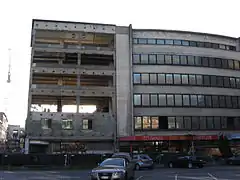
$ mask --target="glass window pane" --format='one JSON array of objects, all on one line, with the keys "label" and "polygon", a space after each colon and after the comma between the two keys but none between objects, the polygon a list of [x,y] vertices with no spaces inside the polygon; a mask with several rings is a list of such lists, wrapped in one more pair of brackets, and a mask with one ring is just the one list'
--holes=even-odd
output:
[{"label": "glass window pane", "polygon": [[149,74],[141,74],[141,84],[149,84]]},{"label": "glass window pane", "polygon": [[209,67],[209,58],[207,57],[202,57],[202,65],[206,67]]},{"label": "glass window pane", "polygon": [[214,129],[214,124],[213,117],[207,117],[207,129]]},{"label": "glass window pane", "polygon": [[224,87],[230,87],[230,79],[227,77],[223,77],[224,81]]},{"label": "glass window pane", "polygon": [[198,104],[197,95],[190,95],[190,98],[191,106],[197,106]]},{"label": "glass window pane", "polygon": [[165,41],[161,39],[157,39],[157,44],[160,45],[164,45],[165,43]]},{"label": "glass window pane", "polygon": [[191,117],[184,117],[184,129],[191,129]]},{"label": "glass window pane", "polygon": [[195,65],[195,61],[194,56],[188,56],[188,65]]},{"label": "glass window pane", "polygon": [[197,56],[195,56],[195,65],[197,66],[201,66],[202,64],[202,62],[201,57]]},{"label": "glass window pane", "polygon": [[204,75],[203,77],[203,81],[205,86],[210,86],[210,76],[208,75]]},{"label": "glass window pane", "polygon": [[226,50],[224,49],[226,49],[225,45],[221,44],[219,44],[219,48],[222,49]]},{"label": "glass window pane", "polygon": [[180,56],[180,64],[185,65],[187,65],[187,56]]},{"label": "glass window pane", "polygon": [[158,98],[157,94],[151,94],[150,96],[150,100],[151,106],[158,106]]},{"label": "glass window pane", "polygon": [[199,121],[200,121],[199,117],[195,116],[193,116],[192,119],[192,129],[199,129],[199,125],[200,125]]},{"label": "glass window pane", "polygon": [[203,95],[197,95],[198,99],[198,106],[201,107],[205,107],[205,99]]},{"label": "glass window pane", "polygon": [[157,64],[165,64],[165,58],[163,57],[166,57],[162,54],[158,54],[157,57]]},{"label": "glass window pane", "polygon": [[215,49],[219,49],[219,44],[213,43],[212,42],[212,47]]},{"label": "glass window pane", "polygon": [[159,94],[158,99],[159,97],[159,106],[166,106],[166,95],[164,94]]},{"label": "glass window pane", "polygon": [[221,76],[217,76],[217,87],[223,87],[223,77]]},{"label": "glass window pane", "polygon": [[182,45],[181,40],[174,40],[174,45],[181,45],[181,43]]},{"label": "glass window pane", "polygon": [[183,105],[186,106],[190,106],[190,100],[189,95],[183,95]]},{"label": "glass window pane", "polygon": [[149,106],[150,104],[149,94],[142,94],[142,106]]},{"label": "glass window pane", "polygon": [[225,96],[219,96],[219,107],[222,108],[226,107],[226,103]]},{"label": "glass window pane", "polygon": [[199,122],[200,120],[200,129],[206,129],[206,117],[205,116],[201,116]]},{"label": "glass window pane", "polygon": [[230,60],[229,58],[228,62],[228,66],[230,69],[234,69],[234,65],[233,60]]},{"label": "glass window pane", "polygon": [[236,78],[236,86],[239,90],[240,86],[240,78]]},{"label": "glass window pane", "polygon": [[219,107],[219,101],[218,96],[214,95],[213,97],[212,95],[212,102],[213,108],[215,108]]},{"label": "glass window pane", "polygon": [[158,84],[165,84],[165,74],[158,74]]},{"label": "glass window pane", "polygon": [[135,94],[134,97],[134,105],[137,106],[141,106],[141,95],[137,94]]},{"label": "glass window pane", "polygon": [[133,63],[136,64],[140,64],[140,55],[138,54],[134,54],[133,57]]},{"label": "glass window pane", "polygon": [[235,88],[236,86],[235,78],[230,78],[230,86],[231,88]]},{"label": "glass window pane", "polygon": [[141,74],[135,74],[133,75],[134,77],[133,78],[134,84],[140,84],[141,82]]},{"label": "glass window pane", "polygon": [[181,84],[181,75],[179,74],[174,74],[174,84]]},{"label": "glass window pane", "polygon": [[194,85],[196,85],[196,75],[189,75],[189,84]]},{"label": "glass window pane", "polygon": [[231,96],[227,96],[225,97],[226,99],[226,107],[228,108],[232,108],[232,100]]},{"label": "glass window pane", "polygon": [[222,59],[222,67],[228,69],[228,60],[226,59]]},{"label": "glass window pane", "polygon": [[204,42],[204,47],[208,48],[212,48],[212,44],[208,42]]},{"label": "glass window pane", "polygon": [[176,129],[184,129],[184,124],[183,117],[182,116],[178,116],[177,118],[176,116]]},{"label": "glass window pane", "polygon": [[221,129],[227,129],[227,118],[225,117],[221,117]]},{"label": "glass window pane", "polygon": [[176,65],[180,64],[180,56],[176,55],[174,55],[172,56],[173,60],[172,59],[173,63],[174,64],[178,64]]},{"label": "glass window pane", "polygon": [[221,68],[222,66],[222,60],[218,58],[216,58],[216,66],[217,68]]},{"label": "glass window pane", "polygon": [[220,117],[214,117],[214,128],[216,129],[220,129],[221,127],[221,121]]},{"label": "glass window pane", "polygon": [[172,56],[170,55],[165,55],[165,64],[172,64]]},{"label": "glass window pane", "polygon": [[190,44],[190,42],[185,40],[183,40],[182,43],[183,46],[189,46]]},{"label": "glass window pane", "polygon": [[182,95],[175,95],[175,106],[182,106]]},{"label": "glass window pane", "polygon": [[156,44],[156,39],[147,39],[147,43],[150,44]]},{"label": "glass window pane", "polygon": [[150,54],[149,57],[149,64],[156,64],[156,60],[157,58],[155,54]]},{"label": "glass window pane", "polygon": [[135,129],[137,130],[138,129],[142,129],[142,121],[141,117],[134,117],[135,123]]},{"label": "glass window pane", "polygon": [[205,95],[205,99],[206,107],[211,108],[212,106],[212,97],[208,95]]},{"label": "glass window pane", "polygon": [[176,128],[175,117],[168,117],[168,129],[175,129]]},{"label": "glass window pane", "polygon": [[212,87],[216,87],[217,85],[217,77],[212,75],[211,77],[210,75],[211,85]]},{"label": "glass window pane", "polygon": [[143,129],[151,129],[151,121],[149,116],[143,116]]},{"label": "glass window pane", "polygon": [[197,42],[197,47],[204,47],[204,42]]},{"label": "glass window pane", "polygon": [[209,66],[211,67],[215,67],[216,61],[215,63],[215,58],[209,58]]},{"label": "glass window pane", "polygon": [[197,85],[202,86],[203,84],[203,79],[202,75],[196,75],[196,81]]},{"label": "glass window pane", "polygon": [[157,117],[151,117],[152,125],[152,129],[159,129],[159,118]]},{"label": "glass window pane", "polygon": [[238,98],[236,96],[232,96],[232,107],[234,108],[238,108]]},{"label": "glass window pane", "polygon": [[148,55],[144,54],[142,54],[141,57],[141,64],[148,64]]},{"label": "glass window pane", "polygon": [[240,69],[239,62],[240,61],[235,60],[234,63],[234,67],[237,71],[238,70]]},{"label": "glass window pane", "polygon": [[150,84],[157,84],[157,74],[150,74]]},{"label": "glass window pane", "polygon": [[133,39],[133,44],[138,44],[138,39],[136,38]]},{"label": "glass window pane", "polygon": [[167,105],[170,106],[174,106],[174,96],[172,95],[167,95]]},{"label": "glass window pane", "polygon": [[139,44],[147,44],[147,39],[141,38],[139,38],[138,41]]},{"label": "glass window pane", "polygon": [[173,84],[173,75],[171,74],[166,74],[166,84]]},{"label": "glass window pane", "polygon": [[181,76],[182,78],[182,84],[188,84],[188,75],[183,75]]},{"label": "glass window pane", "polygon": [[197,47],[197,42],[193,41],[190,41],[190,46],[195,47]]},{"label": "glass window pane", "polygon": [[167,39],[166,41],[165,39],[165,44],[168,45],[173,45],[173,40],[171,40]]}]

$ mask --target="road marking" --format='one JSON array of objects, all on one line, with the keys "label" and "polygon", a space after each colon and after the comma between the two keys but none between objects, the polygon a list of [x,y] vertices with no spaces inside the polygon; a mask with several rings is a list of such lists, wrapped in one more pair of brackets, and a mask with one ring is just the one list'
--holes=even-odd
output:
[{"label": "road marking", "polygon": [[210,173],[207,174],[214,180],[218,180],[218,178],[217,178]]},{"label": "road marking", "polygon": [[136,179],[137,180],[139,180],[143,178],[143,176],[141,176]]},{"label": "road marking", "polygon": [[176,173],[175,178],[175,180],[178,180],[178,175]]}]

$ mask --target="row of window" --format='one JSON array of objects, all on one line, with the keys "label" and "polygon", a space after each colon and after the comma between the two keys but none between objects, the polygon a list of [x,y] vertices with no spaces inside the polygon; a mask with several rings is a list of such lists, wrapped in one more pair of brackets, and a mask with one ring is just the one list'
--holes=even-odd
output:
[{"label": "row of window", "polygon": [[236,88],[240,89],[240,78],[230,77],[224,76],[206,75],[186,74],[166,74],[160,73],[162,74],[156,73],[134,73],[133,78],[133,83],[136,85],[140,84],[145,85],[187,85],[196,86],[215,87]]},{"label": "row of window", "polygon": [[212,57],[192,56],[188,55],[184,55],[158,54],[133,54],[133,64],[156,65],[156,64],[161,65],[174,65],[193,66],[206,67],[215,68],[232,69],[236,70],[240,70],[240,61],[229,59],[216,58]]},{"label": "row of window", "polygon": [[189,46],[194,47],[209,48],[220,49],[225,50],[236,51],[236,46],[227,45],[215,43],[206,42],[196,41],[192,41],[176,39],[164,39],[146,38],[134,38],[133,41],[134,44],[141,44],[158,45],[166,45],[183,46]]},{"label": "row of window", "polygon": [[[72,130],[74,128],[73,121],[72,119],[62,119],[62,129],[65,130]],[[44,118],[41,119],[42,128],[45,129],[51,129],[52,127],[52,119]],[[85,130],[91,130],[92,128],[92,120],[84,119],[82,121],[82,129]]]},{"label": "row of window", "polygon": [[235,96],[213,95],[207,95],[185,94],[134,94],[134,106],[137,107],[189,107],[210,108],[233,108],[240,109],[240,96]]},{"label": "row of window", "polygon": [[240,117],[231,117],[209,116],[173,116],[169,117],[163,116],[136,116],[138,117],[134,117],[135,129],[136,130],[166,130],[170,129],[185,130],[206,130],[204,129],[211,130],[223,129],[234,130],[239,130],[240,128]]}]

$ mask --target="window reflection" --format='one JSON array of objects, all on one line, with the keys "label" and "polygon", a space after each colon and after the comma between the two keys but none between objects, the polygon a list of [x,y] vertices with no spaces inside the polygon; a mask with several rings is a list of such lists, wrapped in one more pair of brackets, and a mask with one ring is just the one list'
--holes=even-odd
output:
[{"label": "window reflection", "polygon": [[147,43],[150,44],[156,44],[156,39],[147,39]]},{"label": "window reflection", "polygon": [[174,74],[174,84],[181,84],[181,75],[179,74]]},{"label": "window reflection", "polygon": [[174,45],[182,45],[181,40],[174,40]]},{"label": "window reflection", "polygon": [[182,95],[175,95],[175,106],[182,106]]},{"label": "window reflection", "polygon": [[157,94],[151,94],[150,97],[151,106],[158,106],[158,99]]},{"label": "window reflection", "polygon": [[150,104],[149,98],[149,94],[142,94],[142,105],[145,106],[149,106]]},{"label": "window reflection", "polygon": [[146,116],[143,116],[143,129],[151,129],[151,122],[150,117]]},{"label": "window reflection", "polygon": [[136,106],[140,106],[141,104],[141,95],[139,94],[135,94],[134,97],[134,105]]},{"label": "window reflection", "polygon": [[135,119],[135,129],[142,129],[142,121],[141,117],[137,117],[133,118]]},{"label": "window reflection", "polygon": [[161,54],[158,54],[157,57],[157,64],[165,64],[165,56]]},{"label": "window reflection", "polygon": [[170,55],[165,55],[165,64],[172,64],[172,56]]},{"label": "window reflection", "polygon": [[190,44],[190,42],[188,41],[183,40],[182,43],[183,46],[189,46]]},{"label": "window reflection", "polygon": [[141,74],[141,80],[142,84],[149,84],[149,75],[147,74]]},{"label": "window reflection", "polygon": [[166,106],[167,102],[166,104],[166,95],[160,94],[159,97],[159,106]]},{"label": "window reflection", "polygon": [[165,74],[158,74],[158,84],[165,84]]},{"label": "window reflection", "polygon": [[173,95],[169,95],[168,93],[167,98],[167,105],[170,106],[174,106],[174,96]]},{"label": "window reflection", "polygon": [[151,117],[152,125],[152,129],[159,129],[159,118],[157,117]]},{"label": "window reflection", "polygon": [[172,74],[166,74],[166,84],[173,84],[173,78]]},{"label": "window reflection", "polygon": [[173,40],[166,39],[165,42],[166,45],[173,45]]},{"label": "window reflection", "polygon": [[175,129],[176,127],[175,121],[175,117],[168,117],[168,129]]},{"label": "window reflection", "polygon": [[180,56],[174,55],[172,56],[173,62],[173,64],[180,64]]},{"label": "window reflection", "polygon": [[182,75],[182,84],[188,84],[188,75]]},{"label": "window reflection", "polygon": [[133,56],[133,63],[138,64],[140,63],[140,55],[136,54],[134,55]]},{"label": "window reflection", "polygon": [[154,54],[150,54],[149,57],[149,64],[156,64],[157,56]]},{"label": "window reflection", "polygon": [[148,64],[148,55],[144,54],[142,55],[141,56],[141,64]]},{"label": "window reflection", "polygon": [[157,44],[162,45],[166,44],[165,43],[165,41],[161,39],[157,39]]},{"label": "window reflection", "polygon": [[141,82],[141,75],[139,74],[134,74],[134,83],[136,84],[140,84]]},{"label": "window reflection", "polygon": [[184,123],[183,118],[181,115],[180,117],[176,117],[176,129],[184,129]]},{"label": "window reflection", "polygon": [[157,74],[150,74],[150,84],[157,84]]}]

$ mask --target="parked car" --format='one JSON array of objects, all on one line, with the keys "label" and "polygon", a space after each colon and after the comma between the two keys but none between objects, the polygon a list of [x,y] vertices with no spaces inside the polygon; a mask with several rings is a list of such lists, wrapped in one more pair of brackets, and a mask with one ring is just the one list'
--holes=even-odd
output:
[{"label": "parked car", "polygon": [[232,165],[240,165],[240,156],[234,156],[229,158],[226,160],[226,162],[227,164]]},{"label": "parked car", "polygon": [[127,159],[123,158],[107,158],[95,168],[91,171],[90,175],[90,179],[93,180],[129,180],[134,179],[135,175],[134,168],[133,164],[128,161]]},{"label": "parked car", "polygon": [[137,155],[133,155],[133,160],[135,163],[135,170],[139,170],[143,168],[147,168],[152,169],[154,167],[154,163],[152,159],[146,154],[135,154]]},{"label": "parked car", "polygon": [[176,167],[180,167],[195,168],[193,167],[203,168],[206,163],[206,162],[201,159],[194,156],[183,156],[181,157],[177,157],[173,159],[168,162],[168,167],[171,168]]}]

